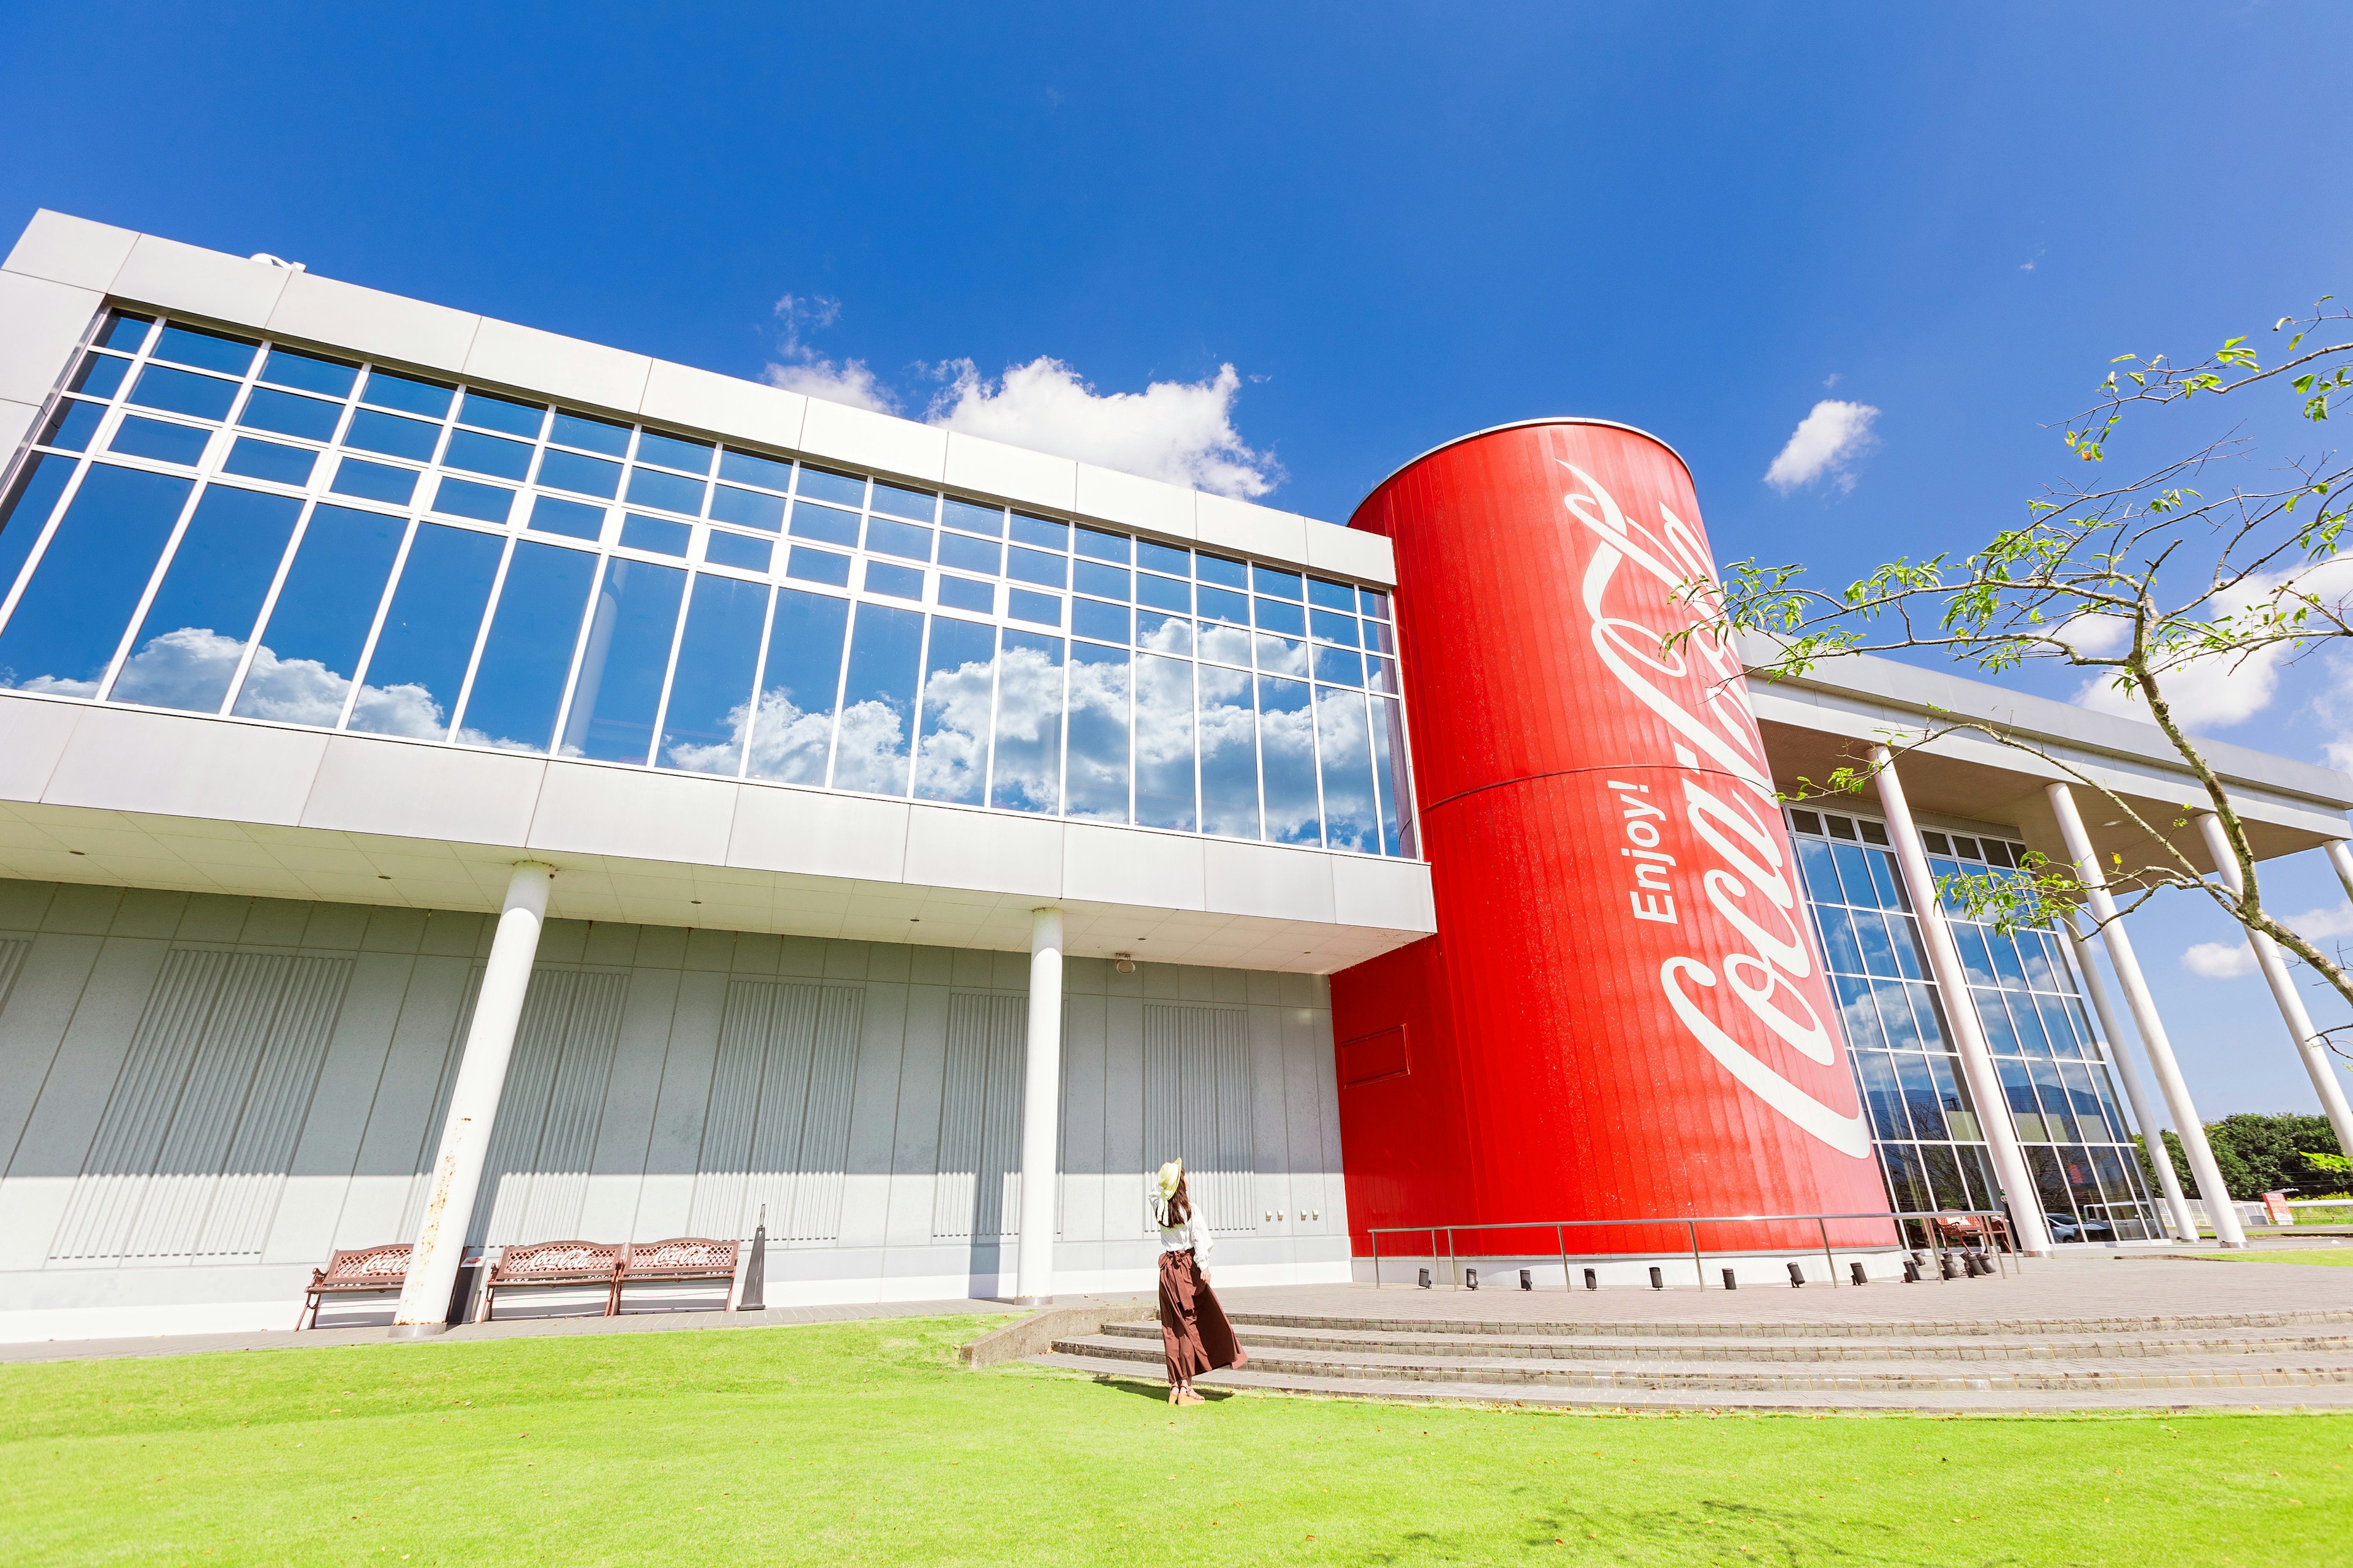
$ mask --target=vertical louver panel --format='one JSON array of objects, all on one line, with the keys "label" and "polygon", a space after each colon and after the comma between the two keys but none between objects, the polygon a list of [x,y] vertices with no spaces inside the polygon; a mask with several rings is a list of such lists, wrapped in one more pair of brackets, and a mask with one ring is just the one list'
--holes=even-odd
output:
[{"label": "vertical louver panel", "polygon": [[1028,1002],[1024,996],[974,993],[951,995],[933,1233],[940,1239],[1001,1236],[1019,1210],[1019,1142]]},{"label": "vertical louver panel", "polygon": [[[1145,1009],[1145,1122],[1147,1175],[1169,1159],[1185,1160],[1189,1190],[1198,1197],[1212,1229],[1220,1233],[1257,1229],[1250,1060],[1244,1009],[1147,1004]],[[1146,1212],[1145,1228],[1153,1229],[1153,1216]]]},{"label": "vertical louver panel", "polygon": [[849,1111],[864,997],[860,989],[737,980],[729,988],[690,1220],[696,1234],[746,1237],[765,1212],[772,1240],[828,1242],[839,1235]]},{"label": "vertical louver panel", "polygon": [[623,973],[535,969],[523,1005],[494,1125],[470,1237],[487,1247],[572,1237],[577,1232],[595,1138],[616,1046],[628,977]]},{"label": "vertical louver panel", "polygon": [[258,1257],[308,1110],[350,971],[350,959],[188,948],[168,952],[52,1243],[51,1261],[229,1259]]},{"label": "vertical louver panel", "polygon": [[0,1005],[5,1005],[16,979],[31,947],[30,941],[19,939],[0,940]]}]

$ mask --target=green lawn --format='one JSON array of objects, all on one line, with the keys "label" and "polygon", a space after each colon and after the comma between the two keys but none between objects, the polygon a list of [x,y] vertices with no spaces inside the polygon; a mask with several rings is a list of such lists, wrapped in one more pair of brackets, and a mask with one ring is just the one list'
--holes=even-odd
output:
[{"label": "green lawn", "polygon": [[2191,1255],[2208,1260],[2330,1266],[2353,1266],[2353,1246],[2340,1249],[2284,1250],[2257,1250]]},{"label": "green lawn", "polygon": [[955,1365],[952,1346],[991,1324],[967,1318],[746,1331],[316,1349],[0,1368],[0,1559],[10,1564],[725,1564],[1585,1562],[1612,1563],[2344,1563],[2353,1500],[2353,1415],[1936,1419],[1585,1415],[1240,1395],[1175,1412],[1146,1384],[1103,1384],[1019,1365],[976,1373]]}]

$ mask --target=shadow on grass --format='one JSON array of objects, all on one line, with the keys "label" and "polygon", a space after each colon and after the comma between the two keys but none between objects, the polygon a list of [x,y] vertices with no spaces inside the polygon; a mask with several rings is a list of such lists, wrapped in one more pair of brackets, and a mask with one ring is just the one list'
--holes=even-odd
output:
[{"label": "shadow on grass", "polygon": [[[1164,1382],[1149,1382],[1134,1379],[1097,1375],[1093,1380],[1096,1385],[1164,1404],[1167,1404],[1167,1384]],[[1234,1391],[1212,1387],[1196,1387],[1208,1404],[1222,1403],[1235,1396]]]}]

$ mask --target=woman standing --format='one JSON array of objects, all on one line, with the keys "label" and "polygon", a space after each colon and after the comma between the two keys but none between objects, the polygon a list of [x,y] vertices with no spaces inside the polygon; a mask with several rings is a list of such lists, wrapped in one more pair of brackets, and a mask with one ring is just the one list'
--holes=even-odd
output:
[{"label": "woman standing", "polygon": [[1247,1358],[1200,1266],[1214,1246],[1208,1224],[1190,1195],[1181,1159],[1166,1163],[1158,1173],[1155,1211],[1161,1236],[1158,1275],[1159,1320],[1163,1330],[1172,1405],[1206,1403],[1192,1384],[1195,1377],[1208,1372],[1245,1364]]}]

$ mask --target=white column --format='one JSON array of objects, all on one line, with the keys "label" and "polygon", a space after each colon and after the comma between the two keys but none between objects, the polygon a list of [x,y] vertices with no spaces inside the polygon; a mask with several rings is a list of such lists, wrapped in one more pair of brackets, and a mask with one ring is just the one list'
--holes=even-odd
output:
[{"label": "white column", "polygon": [[480,989],[432,1173],[432,1188],[411,1258],[392,1333],[395,1338],[415,1338],[442,1332],[484,1166],[487,1151],[543,925],[554,868],[526,860],[514,867]]},{"label": "white column", "polygon": [[2353,897],[2353,848],[2344,840],[2332,840],[2326,845],[2326,851],[2349,897]]},{"label": "white column", "polygon": [[[2349,1108],[2339,1075],[2331,1063],[2331,1054],[2317,1035],[2283,952],[2266,933],[2250,931],[2246,933],[2263,975],[2342,1149],[2353,1150],[2353,1106]],[[2218,815],[2201,811],[2198,823],[2223,884],[2235,894],[2242,890],[2242,872]]]},{"label": "white column", "polygon": [[1889,751],[1882,746],[1872,751],[1879,794],[1905,884],[1928,948],[1931,968],[1939,987],[1984,1134],[2007,1197],[2017,1246],[2032,1256],[2048,1256],[2052,1247],[2037,1188],[2027,1166],[1957,948],[1943,912],[1940,899]]},{"label": "white column", "polygon": [[1059,908],[1042,908],[1033,911],[1025,1078],[1017,1302],[1025,1305],[1047,1305],[1053,1296],[1052,1252],[1057,1212],[1060,1091],[1062,1017],[1063,917]]},{"label": "white column", "polygon": [[[2068,786],[2055,782],[2045,788],[2064,843],[2117,975],[2219,1240],[2224,1247],[2244,1247],[2245,1237],[2138,962],[2101,872],[2096,857]],[[2154,1162],[2163,1141],[2159,1134],[2150,1152]]]},{"label": "white column", "polygon": [[2163,1123],[2148,1096],[2147,1086],[2122,1037],[2105,983],[2099,973],[2091,946],[2081,933],[2071,912],[2062,912],[2060,920],[2106,1044],[2111,1065],[2116,1068],[2146,1144],[2177,1238],[2193,1243],[2199,1239],[2195,1219],[2162,1137]]}]

